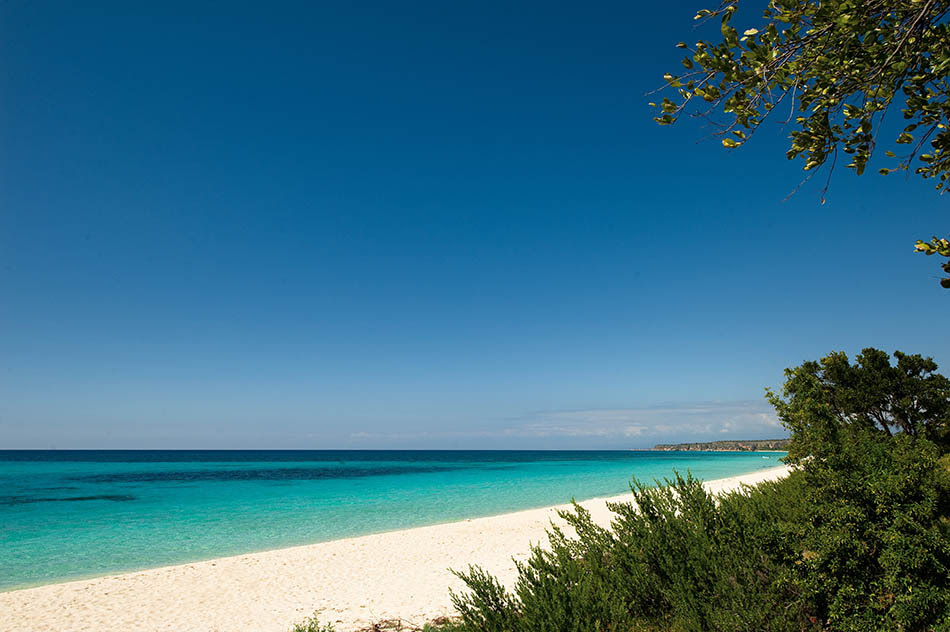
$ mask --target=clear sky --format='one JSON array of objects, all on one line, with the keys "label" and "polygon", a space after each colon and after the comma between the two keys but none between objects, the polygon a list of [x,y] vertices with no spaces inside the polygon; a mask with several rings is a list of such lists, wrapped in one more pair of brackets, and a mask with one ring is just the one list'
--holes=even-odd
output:
[{"label": "clear sky", "polygon": [[836,174],[825,205],[813,184],[783,202],[802,178],[801,164],[784,160],[787,131],[774,122],[740,150],[725,152],[700,120],[656,127],[646,94],[678,67],[680,40],[695,41],[695,2],[454,2],[148,3],[13,2],[0,5],[0,448],[628,448],[669,441],[783,436],[762,396],[764,387],[781,385],[783,369],[838,349],[852,354],[866,346],[925,353],[950,371],[949,291],[939,289],[937,261],[911,253],[914,239],[948,231],[947,200],[915,177]]}]

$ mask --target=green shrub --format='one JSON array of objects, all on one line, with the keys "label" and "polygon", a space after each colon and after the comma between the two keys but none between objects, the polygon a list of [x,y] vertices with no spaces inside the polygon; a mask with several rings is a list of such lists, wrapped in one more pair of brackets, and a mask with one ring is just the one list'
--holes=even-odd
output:
[{"label": "green shrub", "polygon": [[527,563],[519,564],[519,578],[513,595],[504,590],[494,579],[476,567],[461,575],[470,592],[452,597],[466,629],[489,632],[528,631],[739,630],[793,630],[818,629],[796,592],[790,563],[802,555],[796,544],[801,538],[801,478],[797,475],[783,481],[724,496],[718,504],[693,477],[678,477],[667,487],[649,488],[636,482],[633,487],[634,502],[611,505],[617,516],[610,530],[594,525],[588,512],[578,505],[561,515],[578,535],[569,539],[561,529],[552,528],[549,548],[535,547]]},{"label": "green shrub", "polygon": [[321,625],[316,614],[315,615],[301,622],[294,625],[291,632],[334,632],[334,627],[330,624]]}]

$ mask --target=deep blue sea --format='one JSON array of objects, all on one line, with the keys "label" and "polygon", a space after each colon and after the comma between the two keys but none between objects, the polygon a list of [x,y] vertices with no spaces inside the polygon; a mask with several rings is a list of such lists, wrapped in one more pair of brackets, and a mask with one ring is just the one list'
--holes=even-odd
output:
[{"label": "deep blue sea", "polygon": [[675,470],[709,480],[780,465],[781,453],[571,451],[0,451],[0,590],[4,590],[444,522],[624,493],[633,477],[648,481],[670,476]]}]

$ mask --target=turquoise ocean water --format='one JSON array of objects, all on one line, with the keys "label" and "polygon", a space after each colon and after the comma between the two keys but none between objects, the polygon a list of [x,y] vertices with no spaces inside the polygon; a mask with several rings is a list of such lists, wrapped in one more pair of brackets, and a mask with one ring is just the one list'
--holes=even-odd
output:
[{"label": "turquoise ocean water", "polygon": [[704,480],[722,478],[780,465],[781,453],[591,451],[587,452],[541,451],[0,451],[0,590],[4,590],[463,519],[626,492],[633,476],[647,481],[689,471]]}]

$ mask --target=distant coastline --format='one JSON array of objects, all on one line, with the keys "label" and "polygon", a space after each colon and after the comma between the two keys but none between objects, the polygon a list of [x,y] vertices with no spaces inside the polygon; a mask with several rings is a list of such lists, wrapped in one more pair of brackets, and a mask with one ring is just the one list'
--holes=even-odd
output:
[{"label": "distant coastline", "polygon": [[652,450],[665,451],[787,451],[790,439],[772,439],[768,440],[723,441],[671,444],[656,444]]}]

